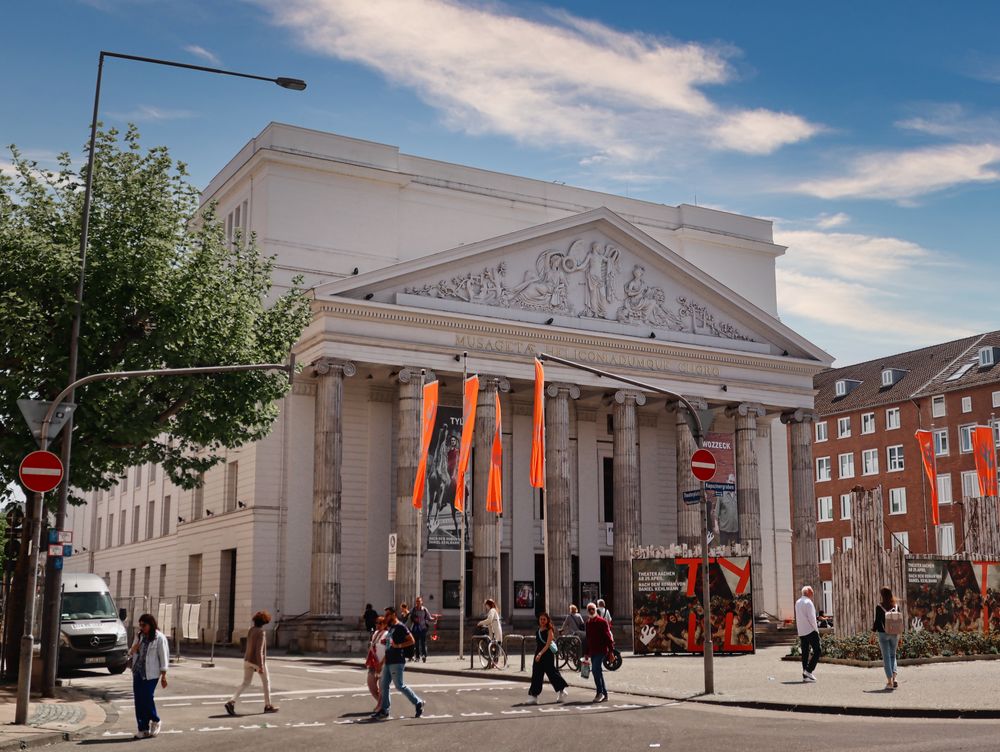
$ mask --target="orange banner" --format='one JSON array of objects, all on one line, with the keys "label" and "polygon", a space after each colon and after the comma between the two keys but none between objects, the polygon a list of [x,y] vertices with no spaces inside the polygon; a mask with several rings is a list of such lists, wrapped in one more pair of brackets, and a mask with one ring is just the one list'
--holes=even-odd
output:
[{"label": "orange banner", "polygon": [[935,456],[932,431],[920,429],[915,432],[915,438],[917,439],[925,471],[929,482],[931,503],[932,521],[934,525],[940,525],[937,488]]},{"label": "orange banner", "polygon": [[534,401],[533,424],[530,473],[530,483],[532,487],[545,488],[545,437],[544,414],[544,370],[541,362],[536,358],[534,362],[535,372]]},{"label": "orange banner", "polygon": [[981,495],[993,497],[998,496],[997,469],[997,464],[993,429],[988,426],[975,426],[972,431],[973,450]]},{"label": "orange banner", "polygon": [[465,506],[465,478],[471,453],[471,449],[475,430],[475,421],[479,384],[478,375],[466,378],[464,385],[463,408],[463,422],[458,465],[456,477],[455,508],[458,512],[464,512]]},{"label": "orange banner", "polygon": [[413,489],[412,504],[415,509],[421,509],[426,486],[426,478],[428,454],[436,418],[438,403],[438,381],[433,381],[423,386],[423,396],[421,448],[421,452]]},{"label": "orange banner", "polygon": [[492,444],[490,467],[487,488],[486,511],[501,515],[503,510],[502,487],[502,438],[501,427],[502,423],[499,393],[495,394],[495,429]]}]

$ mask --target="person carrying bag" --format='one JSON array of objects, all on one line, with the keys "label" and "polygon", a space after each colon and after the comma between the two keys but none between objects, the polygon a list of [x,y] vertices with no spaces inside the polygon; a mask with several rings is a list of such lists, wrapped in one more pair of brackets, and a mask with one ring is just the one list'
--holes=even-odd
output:
[{"label": "person carrying bag", "polygon": [[883,660],[884,669],[886,677],[886,689],[891,690],[898,687],[897,676],[897,655],[899,639],[904,630],[903,614],[898,608],[890,588],[884,586],[880,591],[880,600],[876,605],[872,631],[877,638]]}]

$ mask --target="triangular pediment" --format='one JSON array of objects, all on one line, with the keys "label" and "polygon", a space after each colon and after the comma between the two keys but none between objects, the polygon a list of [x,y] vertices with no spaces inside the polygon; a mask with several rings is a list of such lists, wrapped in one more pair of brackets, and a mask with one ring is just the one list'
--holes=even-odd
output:
[{"label": "triangular pediment", "polygon": [[341,297],[478,316],[752,352],[825,361],[829,356],[775,319],[615,213],[603,208],[323,285],[316,293],[321,297]]}]

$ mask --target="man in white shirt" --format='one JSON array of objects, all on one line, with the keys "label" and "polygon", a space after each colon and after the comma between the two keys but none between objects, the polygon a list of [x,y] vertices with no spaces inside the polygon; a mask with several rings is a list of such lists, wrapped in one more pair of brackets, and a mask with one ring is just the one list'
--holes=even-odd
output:
[{"label": "man in white shirt", "polygon": [[801,591],[802,596],[795,602],[795,615],[797,632],[800,640],[803,675],[804,682],[812,682],[816,680],[813,673],[820,658],[820,642],[815,605],[812,599],[814,590],[811,586],[805,585]]}]

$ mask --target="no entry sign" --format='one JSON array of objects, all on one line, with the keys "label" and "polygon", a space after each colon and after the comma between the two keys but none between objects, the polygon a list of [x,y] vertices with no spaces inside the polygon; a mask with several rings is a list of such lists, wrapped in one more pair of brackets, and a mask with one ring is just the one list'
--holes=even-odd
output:
[{"label": "no entry sign", "polygon": [[44,493],[52,490],[58,486],[62,479],[64,470],[60,458],[56,455],[47,451],[33,451],[22,460],[19,469],[19,477],[24,487],[33,492]]},{"label": "no entry sign", "polygon": [[716,472],[717,465],[715,457],[709,450],[703,449],[699,449],[692,455],[691,462],[691,466],[692,474],[699,480],[704,481],[708,481],[712,479]]}]

